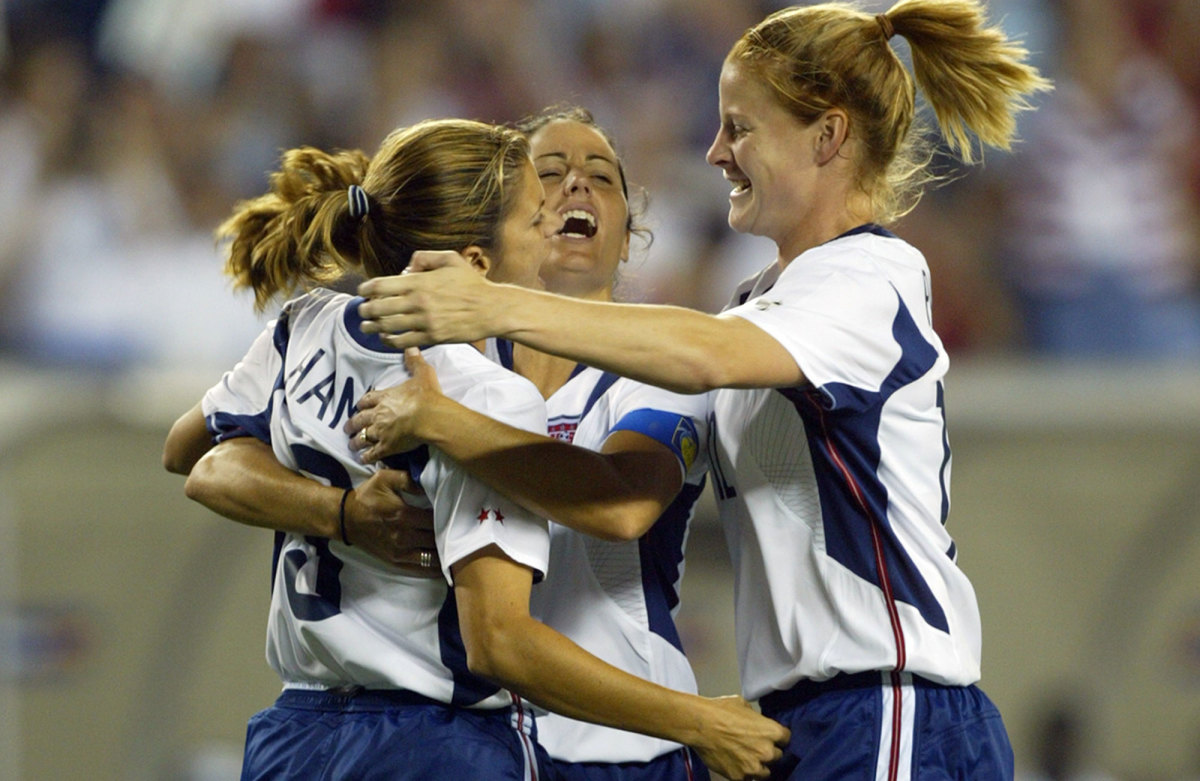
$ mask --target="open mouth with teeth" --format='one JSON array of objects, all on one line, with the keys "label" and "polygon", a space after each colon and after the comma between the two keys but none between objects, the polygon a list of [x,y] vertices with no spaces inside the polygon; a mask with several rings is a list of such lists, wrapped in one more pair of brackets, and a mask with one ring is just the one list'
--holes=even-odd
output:
[{"label": "open mouth with teeth", "polygon": [[596,218],[588,212],[580,209],[566,211],[562,216],[564,225],[558,234],[562,236],[580,238],[591,238],[597,233]]},{"label": "open mouth with teeth", "polygon": [[730,182],[733,186],[732,190],[732,194],[736,195],[748,191],[751,187],[751,182],[747,179],[731,179]]}]

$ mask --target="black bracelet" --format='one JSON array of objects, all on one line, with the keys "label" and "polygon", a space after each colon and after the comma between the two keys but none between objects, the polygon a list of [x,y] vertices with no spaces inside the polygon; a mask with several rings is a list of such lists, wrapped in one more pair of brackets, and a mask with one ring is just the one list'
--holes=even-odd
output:
[{"label": "black bracelet", "polygon": [[354,488],[346,488],[341,499],[339,510],[339,526],[341,539],[344,544],[348,546],[352,545],[348,539],[346,530],[345,519],[345,508],[347,499]]}]

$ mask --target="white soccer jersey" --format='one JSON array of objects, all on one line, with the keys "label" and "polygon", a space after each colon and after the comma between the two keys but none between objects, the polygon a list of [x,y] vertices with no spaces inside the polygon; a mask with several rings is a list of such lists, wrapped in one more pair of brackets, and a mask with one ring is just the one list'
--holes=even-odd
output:
[{"label": "white soccer jersey", "polygon": [[[598,657],[634,675],[677,690],[696,693],[696,681],[674,624],[684,566],[684,550],[691,520],[706,479],[707,394],[681,395],[587,367],[579,367],[571,379],[546,402],[551,436],[597,451],[612,431],[633,430],[662,442],[679,457],[685,481],[677,498],[641,539],[624,543],[606,542],[551,522],[550,575],[534,589],[531,608],[534,615]],[[538,711],[539,741],[553,758],[570,762],[645,762],[679,748],[679,744]],[[511,343],[489,341],[488,354],[511,368]]]},{"label": "white soccer jersey", "polygon": [[[409,469],[426,493],[434,514],[436,542],[445,580],[410,577],[353,546],[321,538],[279,533],[277,537],[267,641],[267,659],[288,688],[328,688],[348,685],[413,691],[445,703],[488,708],[512,705],[511,695],[468,671],[451,583],[451,564],[493,543],[513,560],[544,574],[548,556],[547,523],[470,477],[436,449],[422,448],[387,460],[388,466]],[[393,386],[408,378],[402,355],[360,332],[357,306],[362,300],[321,289],[291,301],[255,342],[244,359],[204,396],[203,409],[210,430],[220,438],[249,435],[271,444],[278,461],[324,483],[346,488],[364,482],[376,468],[359,462],[342,428],[361,395],[369,388]],[[424,350],[424,358],[436,369],[443,392],[467,406],[522,429],[545,431],[545,406],[535,386],[462,344]]]},{"label": "white soccer jersey", "polygon": [[824,680],[839,672],[900,669],[946,684],[970,684],[980,677],[980,621],[974,590],[957,566],[955,545],[944,527],[949,505],[950,453],[945,424],[942,382],[949,360],[931,326],[928,268],[920,252],[880,227],[865,226],[801,254],[780,273],[776,264],[743,285],[726,311],[756,324],[787,348],[811,385],[791,389],[717,390],[713,396],[713,485],[734,565],[738,648],[744,696],[751,700],[804,679]]}]

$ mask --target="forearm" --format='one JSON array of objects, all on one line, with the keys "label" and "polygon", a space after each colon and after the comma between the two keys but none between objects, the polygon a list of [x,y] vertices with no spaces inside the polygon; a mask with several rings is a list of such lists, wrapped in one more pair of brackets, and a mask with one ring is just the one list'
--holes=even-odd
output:
[{"label": "forearm", "polygon": [[385,342],[398,349],[437,343],[474,341],[487,336],[503,336],[522,344],[651,384],[685,393],[697,393],[724,387],[746,388],[795,387],[803,382],[803,376],[789,352],[766,332],[739,316],[715,316],[682,307],[620,304],[575,299],[514,286],[487,282],[464,263],[443,257],[448,253],[415,253],[409,269],[425,273],[373,278],[360,285],[359,293],[368,299],[359,309],[365,333],[384,333]]},{"label": "forearm", "polygon": [[307,535],[333,537],[339,534],[338,516],[343,490],[324,485],[288,469],[278,462],[271,451],[256,440],[229,441],[208,452],[193,468],[185,486],[186,495],[217,513],[242,524]]},{"label": "forearm", "polygon": [[681,480],[676,459],[663,447],[660,452],[634,451],[606,454],[576,446],[501,423],[443,396],[434,397],[421,414],[418,437],[443,451],[474,476],[535,513],[588,535],[615,541],[638,539],[657,519],[678,490]]},{"label": "forearm", "polygon": [[166,470],[173,473],[187,475],[204,454],[213,447],[211,433],[207,430],[200,402],[185,413],[173,424],[164,444],[163,457],[163,465]]},{"label": "forearm", "polygon": [[569,298],[507,285],[496,285],[491,288],[501,299],[493,309],[495,321],[492,331],[522,344],[643,382],[683,393],[697,393],[728,385],[735,380],[722,356],[730,348],[727,321],[699,311],[673,306],[606,303]]},{"label": "forearm", "polygon": [[575,719],[645,734],[689,745],[700,742],[709,705],[703,698],[663,687],[627,673],[591,655],[560,633],[531,618],[509,622],[507,629],[488,638],[486,667],[477,671],[544,708]]}]

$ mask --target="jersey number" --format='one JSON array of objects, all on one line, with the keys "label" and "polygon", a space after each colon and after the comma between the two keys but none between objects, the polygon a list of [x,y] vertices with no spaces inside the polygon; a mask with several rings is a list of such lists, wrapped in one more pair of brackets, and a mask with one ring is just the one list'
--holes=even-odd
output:
[{"label": "jersey number", "polygon": [[[319,537],[305,536],[311,550],[293,549],[284,554],[282,562],[288,604],[295,618],[306,621],[322,621],[340,613],[341,591],[339,576],[344,562],[330,551],[329,540]],[[324,478],[332,485],[343,489],[351,487],[351,481],[346,468],[332,456],[303,445],[293,444],[291,450],[301,471],[317,478]],[[315,576],[310,581],[312,587],[305,592],[299,592],[297,585],[303,572],[311,572],[315,566]]]}]

